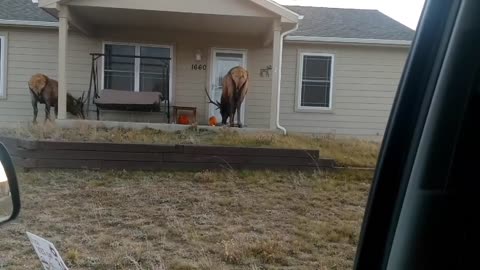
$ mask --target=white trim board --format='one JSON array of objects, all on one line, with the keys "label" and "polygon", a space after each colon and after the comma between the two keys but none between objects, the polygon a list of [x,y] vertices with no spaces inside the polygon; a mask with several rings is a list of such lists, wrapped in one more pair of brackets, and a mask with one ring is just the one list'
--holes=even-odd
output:
[{"label": "white trim board", "polygon": [[8,58],[7,60],[8,52],[8,34],[6,33],[0,32],[0,99],[6,99],[7,97],[7,66]]},{"label": "white trim board", "polygon": [[249,0],[252,2],[276,14],[280,15],[280,16],[289,20],[293,23],[297,23],[304,18],[302,16],[287,8],[271,0]]},{"label": "white trim board", "polygon": [[0,19],[0,25],[17,26],[29,27],[29,26],[33,27],[52,28],[58,28],[59,25],[58,22],[54,22],[36,21],[16,20],[8,20]]},{"label": "white trim board", "polygon": [[285,39],[286,42],[311,43],[329,43],[336,44],[369,45],[379,45],[392,46],[407,47],[411,46],[412,41],[404,40],[395,40],[373,39],[347,38],[329,37],[302,36],[287,36]]}]

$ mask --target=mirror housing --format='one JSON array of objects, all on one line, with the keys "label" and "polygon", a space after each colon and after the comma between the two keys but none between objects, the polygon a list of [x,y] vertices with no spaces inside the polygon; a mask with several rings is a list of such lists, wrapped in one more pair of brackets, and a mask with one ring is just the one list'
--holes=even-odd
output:
[{"label": "mirror housing", "polygon": [[[20,211],[21,205],[17,177],[13,163],[11,157],[6,148],[1,142],[0,144],[0,160],[1,164],[0,169],[3,167],[5,173],[2,177],[6,176],[8,185],[8,189],[10,189],[6,191],[10,193],[4,198],[9,201],[7,203],[11,202],[11,214],[4,219],[0,220],[0,225],[6,223],[15,219],[18,215]],[[7,198],[10,197],[10,200]]]}]

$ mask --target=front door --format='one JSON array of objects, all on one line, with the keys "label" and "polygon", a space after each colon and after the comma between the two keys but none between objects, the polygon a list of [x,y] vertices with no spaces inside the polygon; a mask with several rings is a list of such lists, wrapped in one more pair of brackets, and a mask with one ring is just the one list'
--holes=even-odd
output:
[{"label": "front door", "polygon": [[[212,100],[220,101],[222,93],[223,83],[223,79],[230,69],[237,66],[241,66],[246,68],[246,51],[240,50],[228,50],[214,49],[213,51],[212,72],[210,93]],[[210,104],[209,108],[210,116],[215,116],[220,123],[222,118],[219,110],[216,109],[216,106]],[[241,120],[245,125],[244,115],[245,117],[245,100],[242,105],[241,112]],[[236,116],[235,121],[236,123]]]}]

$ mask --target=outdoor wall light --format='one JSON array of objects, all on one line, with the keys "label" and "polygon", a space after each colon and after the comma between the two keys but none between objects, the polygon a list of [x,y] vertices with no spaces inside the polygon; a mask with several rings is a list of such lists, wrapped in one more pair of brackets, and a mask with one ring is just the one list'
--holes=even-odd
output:
[{"label": "outdoor wall light", "polygon": [[196,50],[195,55],[195,60],[199,62],[202,60],[202,54],[201,50],[197,49],[199,50]]}]

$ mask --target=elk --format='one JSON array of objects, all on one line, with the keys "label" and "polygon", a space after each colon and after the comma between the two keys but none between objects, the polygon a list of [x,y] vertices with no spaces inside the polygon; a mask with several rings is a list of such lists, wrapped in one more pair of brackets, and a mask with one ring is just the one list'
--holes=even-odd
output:
[{"label": "elk", "polygon": [[[51,107],[55,107],[54,108],[56,116],[58,113],[58,81],[50,78],[43,74],[34,74],[31,78],[28,84],[30,92],[34,115],[33,122],[36,123],[38,112],[38,103],[45,104],[45,122],[50,119],[50,111]],[[67,111],[73,115],[85,119],[83,108],[85,103],[84,96],[84,92],[81,98],[76,99],[71,95],[67,93]]]},{"label": "elk", "polygon": [[237,114],[237,123],[239,128],[242,128],[241,117],[241,107],[246,95],[247,95],[249,86],[249,74],[247,70],[242,67],[238,66],[233,68],[224,76],[223,81],[223,88],[220,102],[212,100],[208,92],[205,90],[210,103],[216,106],[220,111],[222,118],[222,125],[226,125],[228,118],[231,127],[235,126],[234,125],[235,114]]}]

